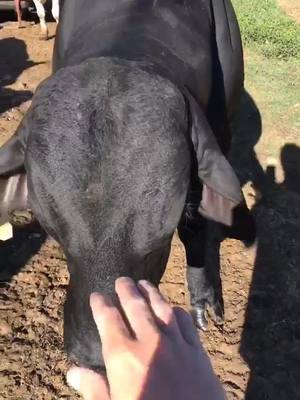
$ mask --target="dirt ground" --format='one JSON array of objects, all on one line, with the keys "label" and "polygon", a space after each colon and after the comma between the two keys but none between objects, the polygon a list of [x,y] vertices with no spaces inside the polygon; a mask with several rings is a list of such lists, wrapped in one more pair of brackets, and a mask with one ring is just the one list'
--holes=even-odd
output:
[{"label": "dirt ground", "polygon": [[294,19],[299,23],[300,23],[300,3],[296,0],[278,0],[279,5],[284,9],[287,14],[288,15]]},{"label": "dirt ground", "polygon": [[[244,184],[245,195],[257,222],[258,238],[256,245],[247,249],[238,241],[228,240],[222,243],[220,260],[226,321],[223,327],[217,327],[210,323],[209,331],[201,336],[216,371],[226,388],[229,400],[241,399],[256,400],[300,400],[300,250],[299,246],[300,232],[300,158],[299,139],[300,127],[291,131],[282,121],[272,127],[261,125],[264,113],[263,104],[259,112],[250,96],[245,93],[234,128],[235,133],[232,159]],[[15,219],[15,239],[0,244],[0,373],[0,399],[27,400],[74,399],[77,395],[64,383],[67,363],[63,350],[62,335],[62,308],[68,277],[64,255],[56,242],[48,239],[38,225],[30,223],[26,212]],[[51,67],[50,59],[53,39],[46,42],[38,40],[38,26],[30,26],[17,30],[15,23],[10,23],[0,30],[0,145],[4,142],[14,131],[29,105],[31,97],[38,83],[50,73]],[[183,248],[175,234],[168,268],[160,287],[173,304],[186,305],[184,270],[185,260]],[[276,147],[276,157],[269,158],[268,144]],[[50,23],[50,32],[54,35],[55,25]],[[219,261],[212,256],[213,263]],[[257,189],[256,195],[253,186]]]}]

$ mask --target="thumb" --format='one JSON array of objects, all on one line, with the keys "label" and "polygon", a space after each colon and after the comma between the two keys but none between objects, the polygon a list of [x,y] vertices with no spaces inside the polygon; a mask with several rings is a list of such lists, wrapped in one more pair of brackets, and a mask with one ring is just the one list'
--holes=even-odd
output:
[{"label": "thumb", "polygon": [[107,381],[103,376],[89,369],[76,367],[72,367],[67,373],[67,380],[68,384],[76,390],[83,396],[84,400],[110,400],[109,389]]}]

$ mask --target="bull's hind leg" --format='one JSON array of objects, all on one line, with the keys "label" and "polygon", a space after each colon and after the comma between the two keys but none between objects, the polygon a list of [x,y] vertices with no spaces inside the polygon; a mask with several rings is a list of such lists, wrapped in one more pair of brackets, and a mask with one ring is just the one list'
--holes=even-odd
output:
[{"label": "bull's hind leg", "polygon": [[[200,216],[197,210],[197,201],[193,204],[193,197],[198,195],[195,191],[188,200],[186,208],[178,227],[179,236],[185,247],[187,263],[187,281],[190,294],[190,300],[192,308],[192,313],[197,327],[203,330],[207,330],[208,323],[206,316],[207,308],[211,307],[215,321],[219,322],[223,321],[223,309],[222,302],[219,298],[217,287],[214,279],[219,273],[218,261],[219,243],[210,237],[210,223]],[[211,249],[218,257],[211,258]]]}]

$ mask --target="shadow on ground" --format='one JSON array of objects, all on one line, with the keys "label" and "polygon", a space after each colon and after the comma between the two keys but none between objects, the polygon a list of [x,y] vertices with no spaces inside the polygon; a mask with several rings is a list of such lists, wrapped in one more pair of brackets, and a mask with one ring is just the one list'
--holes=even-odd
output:
[{"label": "shadow on ground", "polygon": [[28,56],[25,42],[21,40],[11,37],[13,38],[7,38],[0,40],[0,52],[1,56],[0,61],[0,114],[5,112],[10,109],[18,106],[32,97],[33,93],[28,90],[13,90],[5,86],[13,84],[24,70],[37,64],[28,59]]},{"label": "shadow on ground", "polygon": [[275,183],[275,166],[269,165],[264,171],[258,161],[254,148],[262,133],[262,127],[260,114],[250,94],[244,93],[238,117],[235,122],[232,158],[243,184],[251,182],[259,195],[252,211],[257,223],[258,236],[257,243],[257,252],[249,295],[240,349],[241,355],[250,367],[250,377],[245,396],[246,400],[279,400],[300,399],[300,319],[299,315],[300,303],[300,189],[300,148],[293,144],[286,144],[281,151],[281,163],[285,176],[284,183]]},{"label": "shadow on ground", "polygon": [[0,242],[0,286],[4,286],[11,281],[14,275],[18,273],[26,265],[30,258],[38,252],[48,236],[46,234],[37,221],[33,221],[25,224],[19,224],[14,226],[14,234],[13,238],[5,242]]},{"label": "shadow on ground", "polygon": [[[15,38],[5,38],[0,41],[0,114],[4,113],[11,108],[18,106],[32,97],[33,93],[28,90],[15,90],[5,87],[14,83],[22,72],[26,69],[37,64],[29,60],[25,42]],[[45,233],[41,229],[37,223],[31,223],[23,226],[17,224],[14,228],[14,238],[5,242],[0,242],[0,282],[9,282],[13,275],[20,271],[25,265],[32,255],[38,251],[46,237]]]}]

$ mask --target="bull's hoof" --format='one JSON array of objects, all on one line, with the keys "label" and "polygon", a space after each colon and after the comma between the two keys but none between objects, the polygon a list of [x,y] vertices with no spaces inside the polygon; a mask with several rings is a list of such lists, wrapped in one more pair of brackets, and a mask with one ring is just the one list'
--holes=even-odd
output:
[{"label": "bull's hoof", "polygon": [[222,305],[221,305],[219,301],[217,301],[211,308],[212,314],[212,318],[216,325],[223,325],[224,323],[224,309]]},{"label": "bull's hoof", "polygon": [[197,328],[203,331],[207,331],[208,327],[208,322],[206,318],[206,312],[205,308],[201,307],[196,307],[192,309],[191,314],[193,318],[195,324]]},{"label": "bull's hoof", "polygon": [[194,322],[197,328],[203,331],[208,331],[207,309],[209,306],[209,313],[211,317],[215,324],[220,326],[224,324],[224,311],[222,305],[218,302],[217,302],[213,305],[209,305],[207,302],[205,306],[194,306],[191,312]]},{"label": "bull's hoof", "polygon": [[224,310],[220,300],[214,288],[207,277],[205,268],[198,268],[187,266],[187,281],[190,294],[190,298],[192,309],[191,313],[194,319],[196,327],[206,332],[208,328],[207,314],[207,310],[215,323],[219,325],[223,323],[224,319]]}]

